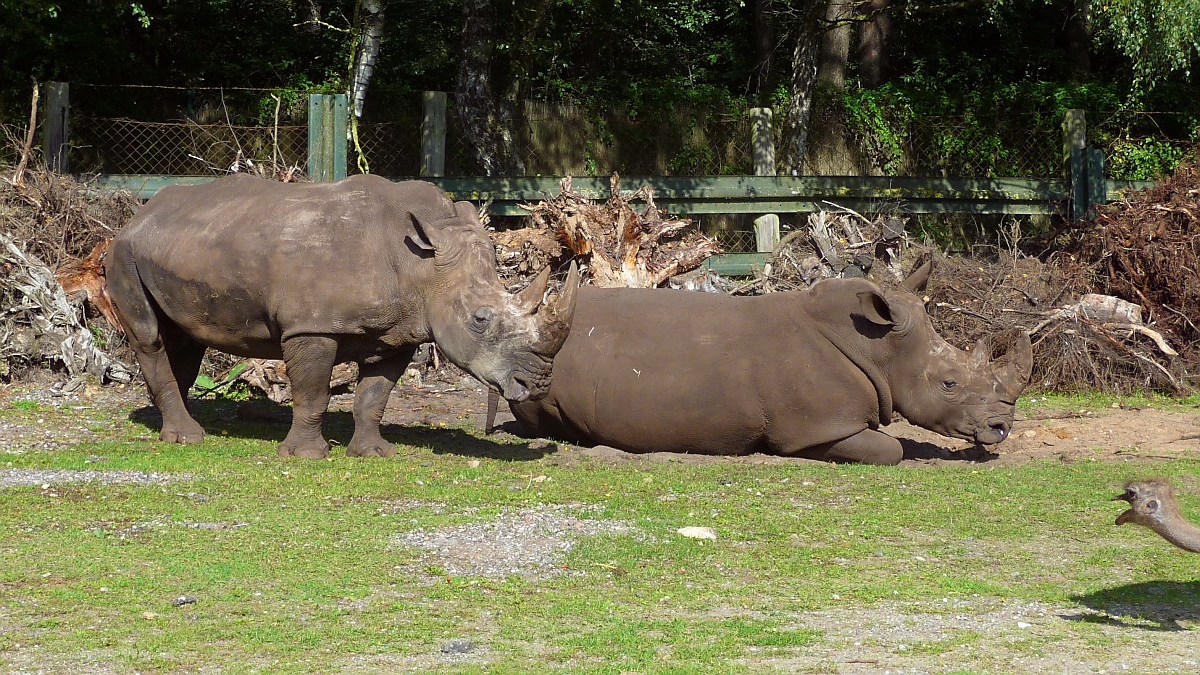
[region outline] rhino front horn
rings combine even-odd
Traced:
[[[544,355],[551,355],[557,353],[569,335],[571,324],[577,301],[581,278],[576,262],[572,260],[568,275],[557,301],[552,305],[545,307],[543,323],[540,328],[542,336],[536,347],[536,351]]]

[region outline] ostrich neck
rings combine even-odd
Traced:
[[[1200,528],[1185,520],[1180,514],[1173,514],[1173,517],[1169,518],[1167,522],[1154,529],[1169,542],[1183,549],[1194,552],[1200,552]]]

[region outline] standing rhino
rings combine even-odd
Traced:
[[[1029,380],[1032,362],[1031,342],[1024,334],[1014,349],[990,364],[991,346],[981,341],[970,354],[954,348],[936,334],[916,292],[925,289],[932,260],[903,282],[904,288],[886,292],[865,279],[833,279],[820,282],[807,291],[740,297],[681,291],[641,289],[581,289],[573,331],[557,356],[549,395],[537,402],[512,403],[513,413],[528,432],[574,441],[606,444],[631,452],[665,451],[725,455],[763,452],[835,461],[894,464],[903,458],[901,443],[878,428],[891,422],[894,409],[914,424],[950,436],[992,445],[1006,439],[1012,423],[1015,401]]]
[[[245,357],[284,359],[295,402],[292,426],[278,454],[321,459],[330,453],[320,427],[328,405],[330,372],[337,362],[356,361],[361,369],[354,404],[355,431],[346,453],[352,456],[388,456],[396,452],[378,433],[388,395],[420,343],[434,340],[449,359],[515,402],[537,397],[547,391],[553,358],[568,334],[579,279],[574,267],[558,302],[543,304],[549,269],[519,294],[507,294],[497,277],[493,246],[469,202],[453,203],[439,188],[426,182],[395,183],[367,174],[325,184],[285,184],[237,174],[202,186],[168,187],[158,193],[114,239],[104,267],[110,295],[144,374],[151,398],[163,415],[162,441],[199,443],[205,434],[183,403],[207,346]]]

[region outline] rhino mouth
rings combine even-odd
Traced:
[[[522,402],[533,399],[538,399],[544,397],[548,391],[550,382],[548,368],[545,373],[532,373],[521,369],[512,371],[500,386],[501,397],[513,402]]]
[[[1010,425],[1009,421],[1002,419],[997,419],[989,421],[985,426],[977,428],[974,435],[974,439],[978,444],[987,445],[997,444],[1007,439],[1010,433]]]
[[[507,400],[515,402],[522,402],[530,399],[530,392],[529,388],[522,379],[521,374],[512,374],[501,387],[501,395]]]

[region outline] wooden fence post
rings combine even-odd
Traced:
[[[347,135],[348,113],[346,94],[329,95],[309,94],[308,175],[316,182],[337,181],[347,176]]]
[[[447,92],[425,91],[423,95],[423,108],[424,112],[421,132],[422,144],[422,152],[419,176],[437,177],[445,175]]]
[[[69,169],[68,155],[69,145],[69,84],[64,82],[46,82],[45,87],[45,100],[43,116],[43,148],[46,165],[49,171],[57,173],[67,173]]]
[[[1075,220],[1083,219],[1091,206],[1107,203],[1107,185],[1105,176],[1103,151],[1096,148],[1084,148],[1082,149],[1073,149],[1071,155],[1071,180],[1070,193],[1072,201],[1071,217]]]
[[[751,120],[751,145],[755,176],[773,176],[777,174],[772,130],[771,126],[772,112],[771,108],[752,108],[749,112]],[[777,214],[767,214],[755,219],[754,224],[756,236],[756,251],[761,252],[771,252],[780,240],[780,220]]]
[[[1063,152],[1062,156],[1064,165],[1069,164],[1072,158],[1072,151],[1086,148],[1087,143],[1085,111],[1080,109],[1069,109],[1064,111],[1062,123],[1063,139]]]

